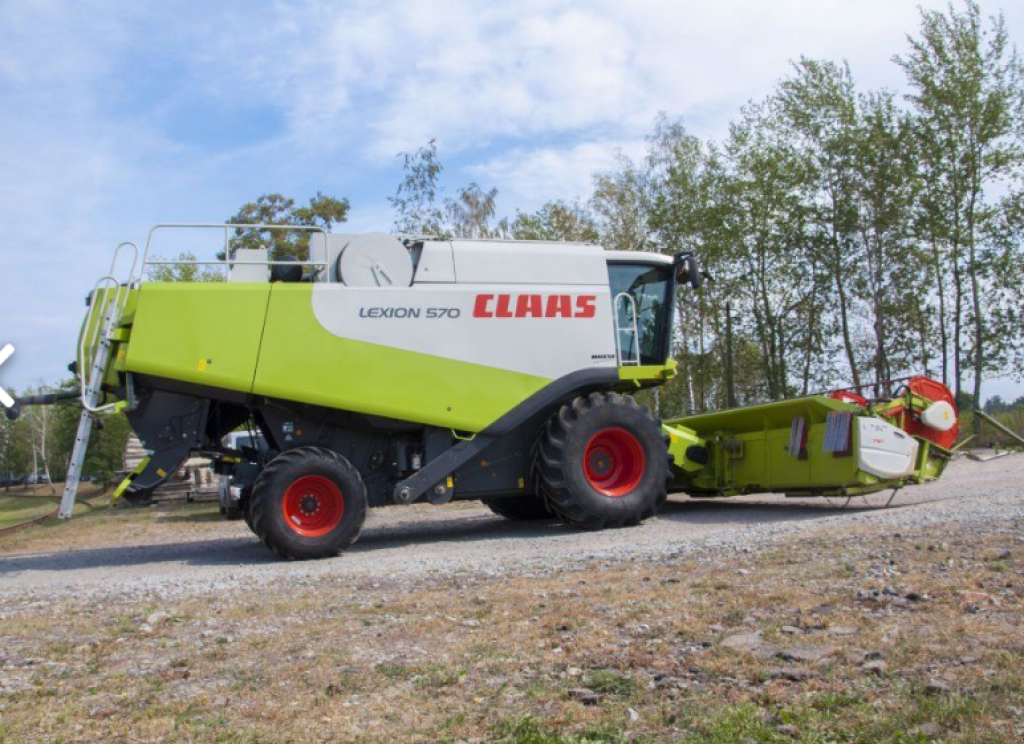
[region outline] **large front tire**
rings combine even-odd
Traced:
[[[534,469],[537,489],[551,509],[568,525],[592,530],[638,524],[654,514],[659,503],[664,500],[668,475],[668,455],[661,428],[651,414],[631,397],[614,394],[593,393],[586,397],[578,397],[550,420],[537,445]]]
[[[314,559],[336,556],[355,542],[365,520],[367,508],[366,489],[360,475],[345,458],[329,450],[313,447],[301,447],[283,453],[268,464],[257,478],[250,498],[249,515],[253,530],[268,547],[283,558],[294,560]]]

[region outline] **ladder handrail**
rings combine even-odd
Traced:
[[[116,403],[99,406],[96,402],[106,368],[107,361],[105,354],[100,364],[100,349],[104,347],[109,348],[110,336],[120,317],[123,308],[119,303],[120,292],[115,297],[106,302],[104,308],[96,308],[97,317],[90,344],[92,362],[88,373],[80,369],[80,379],[81,399],[83,408],[92,413],[98,413],[114,409]],[[97,283],[93,296],[95,301],[96,296],[95,292],[101,285],[111,282],[120,290],[120,286],[113,277],[104,277]],[[80,367],[85,367],[84,333],[83,342],[80,346]]]
[[[136,272],[139,260],[139,248],[134,242],[124,241],[116,247],[108,274],[100,278],[95,284],[90,296],[93,302],[98,303],[86,317],[86,325],[96,313],[96,323],[89,335],[88,328],[84,328],[79,341],[78,369],[77,374],[83,408],[93,413],[112,409],[115,405],[97,406],[92,399],[93,375],[104,373],[92,369],[95,365],[90,365],[90,371],[86,370],[86,350],[90,350],[92,359],[96,359],[99,345],[110,341],[109,336],[127,305],[129,294],[136,279]],[[125,249],[131,249],[133,253],[132,262],[126,279],[123,283],[116,278],[118,264]],[[114,293],[101,304],[99,291],[105,288],[110,290]]]
[[[627,292],[622,292],[615,296],[613,304],[613,317],[616,339],[617,366],[640,366],[640,359],[637,304],[635,298]],[[620,326],[618,313],[619,303],[623,297],[627,300],[632,310],[632,335],[636,348],[636,356],[635,360],[626,361],[623,356],[622,351],[621,334],[624,329]]]

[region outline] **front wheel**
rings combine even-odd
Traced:
[[[653,515],[659,503],[665,498],[668,475],[668,454],[661,427],[646,408],[641,407],[632,397],[615,394],[594,393],[586,397],[578,397],[549,421],[537,444],[534,468],[537,489],[549,507],[567,524],[586,529],[598,529],[638,524]]]
[[[287,451],[270,462],[257,478],[248,505],[248,516],[253,530],[268,547],[282,557],[289,559],[312,559],[336,556],[356,541],[366,516],[367,502],[365,486],[358,472],[345,458],[329,450],[313,447],[303,447]]]

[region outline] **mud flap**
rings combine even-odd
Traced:
[[[148,465],[151,458],[146,457],[139,463],[133,471],[126,476],[115,490],[111,498],[111,504],[117,503],[131,486],[134,480]]]
[[[124,497],[130,501],[133,493],[150,491],[175,474],[193,450],[201,447],[210,404],[208,400],[182,394],[150,390],[141,395],[135,409],[127,413],[129,421],[149,456],[122,484]]]

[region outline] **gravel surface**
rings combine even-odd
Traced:
[[[277,561],[240,523],[197,523],[194,538],[138,545],[93,546],[59,551],[0,555],[0,614],[9,616],[21,606],[62,598],[96,599],[105,596],[190,596],[261,584],[304,583],[319,576],[351,577],[353,582],[402,580],[467,573],[546,572],[577,568],[591,561],[654,560],[667,554],[712,551],[748,551],[823,532],[889,531],[947,524],[976,525],[1010,522],[1024,529],[1024,455],[1017,454],[986,462],[957,459],[939,482],[900,491],[890,509],[881,509],[889,493],[854,500],[844,509],[842,499],[789,499],[776,495],[713,501],[674,496],[657,517],[637,528],[591,533],[572,530],[555,523],[516,523],[505,521],[477,503],[386,508],[372,511],[358,544],[338,559],[299,563]]]

